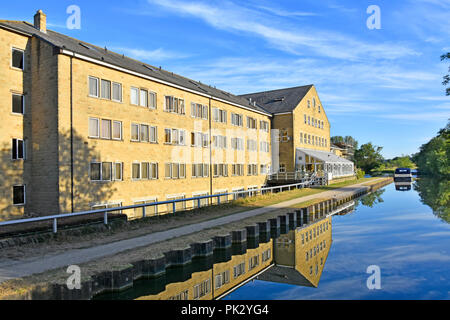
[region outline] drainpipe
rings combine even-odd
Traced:
[[[210,195],[213,195],[213,176],[212,157],[212,111],[211,96],[209,99],[209,118],[208,116],[209,122],[209,155],[210,153],[209,162],[210,166],[209,167],[210,187]]]
[[[73,158],[74,160],[73,145],[73,57],[70,57],[70,157],[71,161],[70,165],[71,173],[71,212],[74,212],[74,179],[73,175],[74,171]]]

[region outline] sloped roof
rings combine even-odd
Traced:
[[[120,54],[99,47],[83,41],[78,40],[51,30],[47,30],[47,33],[42,32],[29,23],[24,21],[12,21],[0,20],[0,27],[24,33],[30,36],[35,36],[44,40],[56,47],[76,53],[98,61],[102,63],[107,63],[119,67],[163,81],[188,89],[223,100],[227,101],[252,110],[269,115],[269,112],[257,105],[252,104],[248,100],[244,98],[181,76],[137,60],[132,59]]]
[[[297,148],[297,151],[298,150],[305,153],[326,163],[337,163],[352,164],[354,163],[346,159],[338,156],[333,153],[329,152],[315,150],[302,148]]]
[[[276,90],[252,93],[239,96],[256,102],[260,106],[273,114],[289,112],[293,111],[308,92],[314,85],[307,85],[290,88],[280,89]]]
[[[278,283],[290,284],[298,286],[315,287],[310,281],[294,268],[290,267],[274,265],[274,266],[257,276],[258,281],[259,280]]]

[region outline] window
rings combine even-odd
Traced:
[[[152,206],[147,206],[146,209],[146,214],[152,214],[156,216],[158,212],[158,206],[156,205]],[[136,201],[135,200],[134,205],[149,204],[157,202],[157,201],[156,197],[155,199],[142,201]],[[135,208],[134,211],[134,217],[142,217],[143,215],[143,207],[139,207],[141,208]],[[186,294],[186,299],[187,297],[187,292]]]
[[[98,98],[99,96],[99,79],[94,77],[89,77],[89,95],[92,97]]]
[[[286,165],[284,164],[280,164],[279,167],[279,172],[281,173],[285,173],[286,171]]]
[[[270,150],[269,143],[264,141],[261,141],[260,144],[260,151],[262,152],[266,152],[267,154]]]
[[[25,186],[23,185],[19,185],[21,186],[13,186],[13,205],[24,205],[25,203]]]
[[[141,178],[141,164],[139,163],[133,163],[132,166],[132,179],[135,180],[140,180]]]
[[[140,127],[140,141],[143,142],[149,142],[149,127],[150,126],[141,124]]]
[[[281,142],[287,142],[289,141],[288,132],[286,129],[281,129],[280,132],[281,140],[280,138]]]
[[[195,178],[208,177],[209,175],[209,164],[203,164],[199,163],[201,164],[192,164],[192,177]]]
[[[122,122],[118,121],[113,121],[113,126],[112,139],[117,140],[122,140]]]
[[[307,117],[305,113],[304,116],[304,123],[307,124]]]
[[[193,290],[194,292],[194,299],[198,299],[206,295],[210,292],[211,292],[211,280],[209,279],[206,280],[197,285],[195,285]]]
[[[247,128],[252,129],[256,129],[257,127],[257,123],[256,119],[255,119],[251,117],[247,117]]]
[[[227,147],[227,140],[226,136],[213,136],[213,140],[214,148],[222,149],[226,149]]]
[[[214,177],[227,177],[228,175],[228,165],[226,164],[215,164],[213,165],[214,173],[213,171]]]
[[[107,120],[103,119],[101,121],[101,138],[104,139],[111,139],[111,120]]]
[[[269,165],[260,165],[260,174],[269,174],[270,168],[269,170]]]
[[[134,141],[139,141],[139,130],[140,126],[137,124],[133,124],[132,122],[131,127],[131,140]]]
[[[259,265],[259,255],[249,258],[249,271],[255,268]]]
[[[221,273],[216,275],[215,280],[215,288],[218,289],[224,285],[224,284],[229,283],[230,278],[230,274],[229,270],[227,270]]]
[[[112,100],[118,102],[122,102],[122,84],[118,83],[113,83],[112,88]]]
[[[155,143],[157,143],[157,127],[152,126],[151,128],[150,126],[150,142]]]
[[[24,160],[25,158],[25,142],[22,140],[16,139],[12,139],[12,160],[20,160],[18,159]]]
[[[107,80],[103,80],[102,78],[101,83],[101,98],[110,100],[111,98],[111,82]]]
[[[321,113],[321,107],[322,106],[318,105],[318,112]]]
[[[156,93],[152,92],[149,92],[149,108],[156,109],[157,105],[157,97]]]
[[[234,278],[236,278],[245,273],[245,262],[243,262],[233,267]]]
[[[244,164],[232,164],[232,175],[235,176],[243,176],[244,174]]]
[[[213,118],[214,121],[217,122],[223,123],[227,123],[227,111],[216,108],[212,108]]]
[[[231,148],[234,150],[244,150],[244,140],[241,138],[231,138]]]
[[[93,181],[111,181],[112,179],[112,163],[110,162],[94,162],[90,164],[90,180]]]
[[[133,105],[139,105],[139,89],[132,87],[131,86],[130,97],[130,103]]]
[[[309,115],[308,118],[308,125],[311,125],[311,120]]]
[[[185,145],[186,141],[186,133],[184,130],[174,129],[165,129],[165,142],[166,144],[179,145]]]
[[[95,118],[89,118],[89,137],[94,138],[99,138],[99,119]]]
[[[17,49],[13,48],[12,51],[12,67],[24,70],[24,51]]]
[[[114,180],[117,181],[122,181],[123,179],[123,163],[114,163]]]
[[[208,106],[194,103],[191,103],[191,116],[195,118],[199,118],[207,120],[208,118]]]
[[[24,114],[24,104],[25,100],[23,95],[13,94],[12,97],[12,112],[18,114]]]
[[[314,110],[316,106],[316,101],[314,97],[313,99],[313,106]]]
[[[166,163],[165,166],[165,178],[168,179],[184,179],[186,176],[186,166],[185,164],[173,163]]]
[[[250,151],[257,151],[257,142],[258,141],[254,140],[249,139],[248,141],[247,139],[247,150]]]
[[[148,91],[143,89],[140,89],[140,106],[144,107],[148,107]]]
[[[172,96],[165,96],[165,100],[164,111],[168,112],[177,113],[183,115],[185,114],[185,109],[184,100],[182,99],[176,98]]]
[[[264,262],[268,261],[271,257],[271,249],[269,249],[265,251],[262,254],[262,262]]]
[[[248,164],[247,169],[248,167],[247,174],[249,176],[259,175],[258,174],[257,165],[255,164]]]
[[[303,143],[303,134],[304,133],[300,132],[300,143]]]
[[[269,123],[266,121],[261,120],[260,123],[260,130],[264,131],[265,132],[269,132]]]
[[[232,124],[236,126],[241,126],[242,128],[243,124],[243,116],[239,114],[231,113],[231,120]]]
[[[309,99],[307,102],[307,107],[310,108],[311,103]]]

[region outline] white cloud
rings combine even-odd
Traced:
[[[123,53],[128,56],[135,59],[140,60],[145,60],[150,62],[155,61],[160,61],[174,59],[181,59],[189,57],[189,55],[183,53],[179,53],[170,51],[160,48],[153,50],[149,50],[133,48],[119,47],[112,47],[111,49],[118,52]]]
[[[277,27],[280,22],[276,20],[275,16],[269,17],[262,15],[259,11],[246,8],[227,2],[214,5],[200,2],[169,0],[148,0],[149,3],[154,4],[176,13],[197,18],[217,29],[254,35],[263,38],[273,47],[283,51],[298,55],[304,55],[310,51],[317,55],[346,60],[366,60],[370,58],[393,60],[407,56],[418,56],[420,53],[406,46],[387,42],[375,44],[361,41],[346,35],[341,34],[331,30],[319,30],[311,28],[297,28]]]

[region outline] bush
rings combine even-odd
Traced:
[[[365,174],[365,171],[364,171],[359,168],[357,168],[357,173],[356,171],[357,179],[359,179],[364,178]]]

